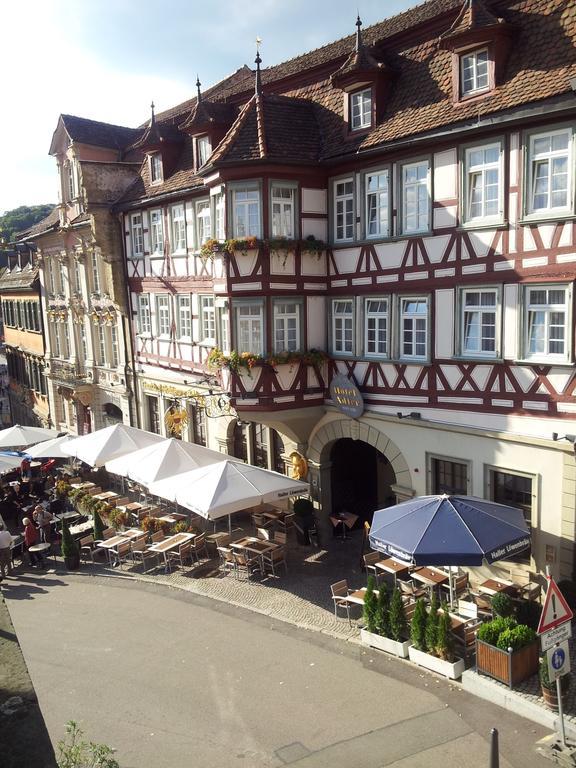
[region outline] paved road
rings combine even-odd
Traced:
[[[546,733],[543,729],[462,692],[458,688],[399,662],[345,643],[181,591],[122,579],[48,573],[24,575],[4,582],[3,591],[54,743],[62,736],[65,721],[78,719],[91,739],[116,746],[121,768],[227,768],[233,766],[268,768],[289,764],[301,768],[452,768],[488,768],[488,731],[493,726],[500,728],[502,752],[501,768],[544,768],[549,764],[533,752],[533,744]]]

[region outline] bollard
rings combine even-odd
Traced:
[[[498,736],[498,731],[495,727],[491,731],[490,757],[489,768],[499,768],[499,759]]]

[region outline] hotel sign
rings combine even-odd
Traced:
[[[338,374],[332,380],[330,387],[330,396],[335,406],[344,414],[355,419],[360,417],[364,410],[364,403],[362,394],[355,384],[342,374]]]

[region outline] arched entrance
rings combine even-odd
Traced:
[[[330,452],[331,471],[330,476],[332,507],[332,512],[337,513],[347,511],[358,515],[359,519],[357,525],[361,526],[366,521],[371,522],[375,510],[394,503],[395,499],[392,489],[396,482],[395,473],[387,458],[373,446],[366,442],[349,438],[341,438],[333,443]]]

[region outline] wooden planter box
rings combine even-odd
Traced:
[[[465,663],[464,659],[458,659],[454,662],[449,662],[417,649],[412,644],[409,648],[409,657],[411,661],[431,671],[451,679],[459,679],[465,670]]]
[[[361,629],[360,633],[362,643],[367,646],[389,653],[401,658],[407,658],[410,641],[399,642],[389,638],[370,632],[365,629]]]
[[[531,644],[511,653],[486,643],[476,638],[476,666],[477,672],[489,676],[506,684],[511,688],[532,675],[538,672],[539,657],[538,644],[537,640]]]

